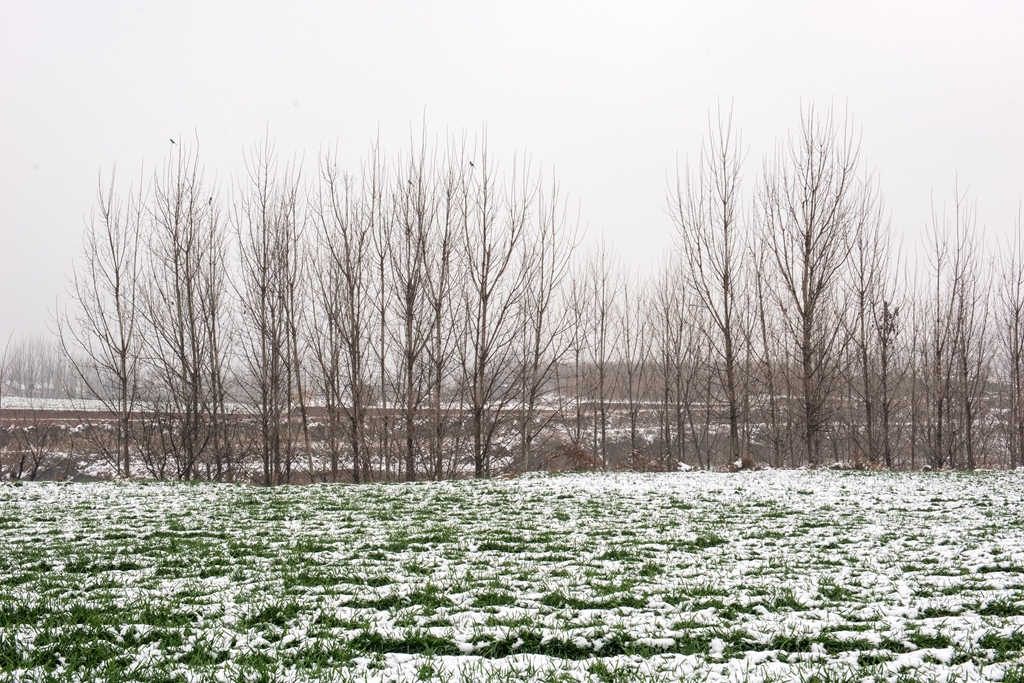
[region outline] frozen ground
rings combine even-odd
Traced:
[[[259,489],[245,486],[165,484],[42,484],[0,486],[0,679],[13,680],[647,681],[882,681],[1024,680],[1024,473],[877,474],[827,471],[724,474],[593,474],[420,484]]]

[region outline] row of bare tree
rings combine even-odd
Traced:
[[[453,140],[390,157],[373,147],[358,174],[344,171],[333,152],[323,152],[311,174],[279,161],[270,143],[257,146],[246,157],[247,174],[226,190],[207,180],[196,152],[183,147],[148,181],[120,194],[113,180],[103,186],[71,282],[71,306],[57,321],[61,343],[88,395],[104,403],[108,426],[93,430],[120,476],[255,478],[269,485],[294,481],[440,478],[554,467],[642,468],[847,464],[895,468],[1024,465],[1024,252],[1017,241],[996,260],[983,251],[971,204],[958,193],[951,212],[937,212],[920,268],[909,268],[896,254],[878,189],[863,171],[848,122],[808,108],[797,133],[766,160],[752,191],[743,188],[742,145],[727,116],[712,126],[694,165],[678,173],[667,202],[676,227],[675,247],[663,263],[642,272],[624,270],[606,243],[585,252],[557,182],[518,157],[502,170],[482,141]]]
[[[699,426],[711,438],[717,424],[728,424],[728,456],[740,465],[745,456],[780,467],[836,463],[885,468],[1024,466],[1021,374],[1024,369],[1024,275],[1019,224],[1001,257],[985,255],[972,205],[958,190],[950,210],[934,211],[923,259],[909,268],[894,252],[893,235],[876,185],[860,168],[858,149],[848,124],[809,108],[798,132],[766,162],[752,197],[741,203],[741,147],[727,117],[711,130],[695,168],[689,168],[669,196],[681,254],[681,289],[690,297],[698,334],[695,368],[707,368],[699,382],[706,406],[721,405],[724,418],[708,415]],[[700,434],[691,439],[700,449]]]
[[[333,153],[324,153],[308,183],[295,166],[281,165],[269,143],[256,148],[247,157],[247,176],[232,188],[228,202],[205,179],[197,155],[181,147],[145,190],[116,194],[113,181],[101,191],[97,211],[86,232],[84,255],[72,278],[72,311],[58,320],[61,342],[89,391],[117,421],[116,438],[109,448],[121,476],[131,476],[135,460],[152,476],[235,478],[238,464],[258,455],[265,484],[292,481],[295,468],[305,468],[304,476],[337,479],[442,477],[460,473],[466,453],[477,477],[492,472],[494,451],[510,456],[505,430],[516,412],[523,458],[529,463],[535,437],[550,419],[541,408],[558,360],[556,306],[577,240],[556,185],[518,158],[504,175],[483,144],[471,150],[463,141],[386,161],[375,148],[358,178],[341,170]]]

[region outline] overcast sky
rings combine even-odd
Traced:
[[[659,259],[673,230],[665,211],[666,181],[680,161],[697,154],[709,113],[720,102],[732,108],[748,152],[744,175],[749,192],[756,181],[763,157],[798,124],[802,103],[832,104],[854,116],[866,165],[879,176],[896,231],[912,244],[924,234],[932,203],[950,199],[956,177],[977,202],[978,219],[992,239],[1011,235],[1024,191],[1024,2],[982,2],[524,2],[64,2],[3,0],[0,4],[0,333],[44,331],[80,245],[82,226],[94,203],[98,174],[116,164],[122,178],[149,172],[170,152],[169,138],[198,138],[206,168],[225,185],[242,167],[242,151],[269,131],[283,155],[299,154],[312,163],[320,146],[337,144],[340,156],[354,170],[378,131],[385,149],[398,150],[425,119],[432,134],[488,127],[491,149],[504,161],[516,150],[529,152],[535,165],[555,170],[590,236],[605,235],[629,264],[643,268]]]

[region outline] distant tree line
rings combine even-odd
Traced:
[[[1024,466],[1024,249],[1019,235],[990,255],[982,245],[971,201],[959,193],[933,216],[924,260],[909,267],[897,251],[878,187],[863,168],[850,122],[808,107],[796,132],[765,160],[751,188],[744,185],[742,143],[728,115],[712,124],[695,162],[678,171],[666,197],[675,228],[674,246],[659,264],[640,271],[625,269],[604,241],[587,250],[557,181],[520,156],[501,166],[487,148],[486,136],[423,143],[393,157],[372,146],[358,173],[341,169],[335,151],[323,151],[311,169],[281,162],[270,142],[246,154],[246,174],[226,189],[207,178],[197,152],[182,144],[153,176],[120,193],[112,176],[102,187],[56,328],[79,391],[104,405],[104,426],[90,431],[120,476],[288,482],[438,479],[559,467],[656,469],[833,465],[908,469]]]

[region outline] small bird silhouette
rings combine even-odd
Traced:
[[[472,167],[475,167],[473,161],[469,161],[469,165]]]
[[[170,143],[172,144],[176,144],[176,142],[172,139],[170,139]]]

